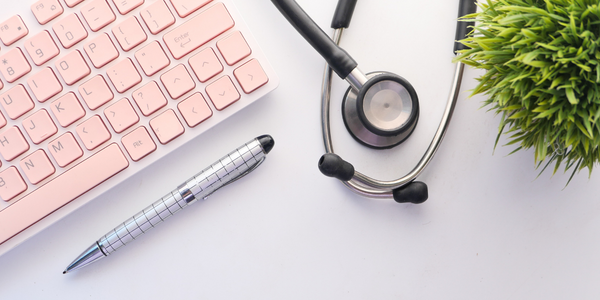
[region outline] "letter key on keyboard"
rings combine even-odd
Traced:
[[[231,0],[33,0],[20,12],[0,12],[0,180],[0,256],[50,225],[213,127],[264,96],[278,86],[278,78]]]

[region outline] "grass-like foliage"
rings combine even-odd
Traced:
[[[456,59],[473,67],[486,70],[485,74],[478,79],[479,83],[472,94],[485,94],[488,98],[483,105],[502,116],[497,140],[504,133],[509,135],[508,145],[518,146],[513,152],[534,147],[537,167],[544,166],[540,173],[554,162],[554,173],[564,164],[564,171],[573,170],[570,181],[575,173],[585,168],[591,173],[600,156],[600,0],[479,0],[479,12],[464,17],[464,21],[476,21],[473,31],[461,42],[472,49],[462,50]]]

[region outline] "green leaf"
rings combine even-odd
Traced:
[[[579,101],[575,96],[574,92],[572,88],[569,87],[565,89],[566,95],[568,99],[571,104],[575,105],[579,103]]]
[[[529,112],[526,110],[521,110],[514,114],[509,117],[509,119],[519,119],[525,117]]]
[[[505,6],[498,9],[500,11],[508,11],[513,12],[517,11],[522,12],[535,14],[537,15],[550,16],[550,14],[545,10],[539,8],[533,7],[513,6]]]
[[[592,138],[589,134],[587,130],[581,123],[581,122],[578,121],[580,120],[576,120],[575,122],[576,126],[580,129],[581,132],[589,138],[591,139]]]
[[[596,108],[596,112],[593,118],[593,122],[595,122],[599,119],[597,118],[600,118],[600,109]]]
[[[563,106],[556,106],[541,113],[534,118],[535,119],[539,119],[548,117],[552,115],[562,107]]]
[[[529,61],[523,61],[523,63],[537,68],[541,68],[546,67],[551,65],[553,64],[549,62],[537,61],[533,61],[527,62]]]

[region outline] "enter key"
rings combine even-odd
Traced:
[[[183,57],[212,39],[234,26],[234,22],[223,3],[218,3],[169,32],[164,35],[163,39],[169,50],[175,59],[179,59]]]

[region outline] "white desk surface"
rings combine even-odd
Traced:
[[[239,0],[236,4],[282,80],[277,90],[237,115],[51,227],[0,258],[0,299],[521,299],[597,299],[600,294],[600,169],[589,178],[586,171],[576,175],[568,187],[564,188],[570,174],[546,172],[536,179],[532,150],[511,155],[512,147],[493,148],[500,118],[480,107],[483,97],[466,98],[479,72],[467,69],[465,85],[447,135],[436,157],[419,179],[429,185],[429,200],[420,206],[370,200],[356,196],[335,180],[320,175],[316,164],[323,151],[320,132],[319,94],[323,61],[288,24],[269,1]],[[437,127],[448,93],[453,73],[452,46],[458,0],[406,1],[359,1],[351,27],[342,43],[365,71],[385,70],[395,72],[411,81],[419,94],[422,111],[419,125],[410,140],[395,149],[381,152],[358,146],[346,132],[339,115],[339,99],[346,85],[336,80],[334,95],[333,124],[335,148],[365,174],[390,179],[405,174],[417,163]],[[106,259],[72,274],[62,275],[64,267],[98,237],[246,140],[269,132],[277,143],[265,163],[253,174],[169,219],[166,223]],[[328,26],[337,0],[298,0],[305,10],[322,26]],[[28,14],[28,3],[2,0],[2,7],[16,6],[14,13]],[[1,15],[12,15],[6,8]]]

